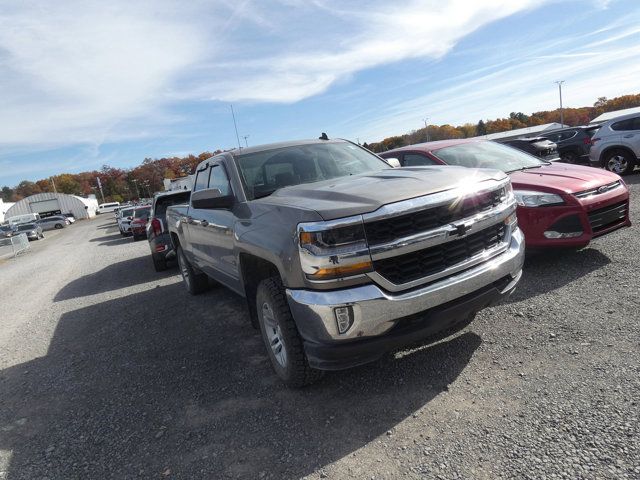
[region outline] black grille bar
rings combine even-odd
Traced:
[[[365,232],[369,245],[379,245],[404,237],[443,226],[488,210],[500,204],[504,193],[503,189],[500,189],[455,201],[448,204],[386,219],[365,223]]]
[[[397,285],[403,284],[438,273],[496,246],[504,239],[506,228],[504,224],[500,223],[461,239],[442,244],[422,250],[395,257],[374,261],[374,270],[391,282]]]
[[[621,223],[625,220],[628,208],[628,202],[624,201],[616,204],[601,208],[588,213],[589,222],[594,233],[601,231]]]

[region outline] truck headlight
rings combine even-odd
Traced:
[[[518,206],[533,207],[548,206],[561,205],[565,203],[563,199],[559,195],[542,192],[521,190],[515,190],[515,195]]]
[[[320,222],[300,224],[298,228],[299,252],[303,271],[309,280],[332,280],[364,273],[372,271],[372,263],[365,235],[361,217],[357,216],[330,222]]]

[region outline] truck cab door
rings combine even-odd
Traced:
[[[202,229],[207,238],[207,261],[214,269],[209,273],[213,278],[237,290],[240,278],[235,252],[234,231],[235,216],[233,212],[233,205],[223,207],[206,209],[202,214]],[[223,163],[214,163],[211,167],[209,179],[209,188],[219,190],[222,197],[234,197],[228,176]]]
[[[191,200],[188,211],[188,215],[185,220],[183,228],[188,249],[184,251],[190,261],[203,271],[207,263],[206,238],[202,224],[204,214],[203,209],[195,208]],[[208,189],[208,185],[210,170],[208,163],[206,167],[197,171],[193,191],[193,193]]]

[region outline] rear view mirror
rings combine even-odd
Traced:
[[[234,201],[233,195],[223,195],[219,189],[214,188],[196,191],[192,193],[191,200],[193,208],[202,209],[216,209],[229,208],[233,205]]]
[[[394,157],[389,157],[391,158],[386,158],[384,159],[391,167],[396,168],[400,168],[401,166],[399,159]]]

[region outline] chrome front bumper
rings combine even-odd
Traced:
[[[322,291],[287,289],[287,297],[293,315],[301,335],[306,342],[330,344],[341,344],[383,335],[395,326],[397,320],[450,302],[479,290],[507,277],[511,280],[502,287],[498,296],[504,296],[511,293],[520,279],[524,257],[524,236],[518,228],[512,232],[510,243],[506,251],[481,264],[467,270],[405,293],[400,292],[388,293],[375,284],[370,284],[332,291]],[[334,309],[343,306],[352,306],[354,319],[352,327],[344,335],[338,332]]]

